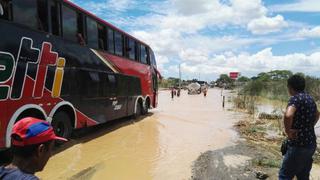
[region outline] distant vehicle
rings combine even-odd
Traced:
[[[158,80],[160,76],[153,51],[148,45],[109,23],[84,10],[67,0],[0,0],[0,7],[0,124],[0,149],[10,148],[12,126],[23,117],[34,117],[46,120],[52,124],[57,135],[66,138],[70,136],[73,130],[103,123],[113,120],[132,115],[136,117],[142,114],[146,114],[150,108],[156,108],[158,100]]]
[[[206,84],[202,84],[201,87],[201,91],[208,89],[209,86]]]
[[[188,88],[188,94],[192,95],[193,94],[200,94],[201,92],[201,85],[198,83],[192,83],[190,84],[189,84],[187,88]]]

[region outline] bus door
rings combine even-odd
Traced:
[[[74,88],[79,89],[79,93],[81,100],[79,106],[79,110],[89,117],[96,121],[98,121],[98,116],[97,116],[99,109],[99,104],[97,99],[99,90],[99,84],[100,82],[96,72],[88,70],[82,69],[80,69],[76,75],[77,81]]]
[[[123,75],[118,74],[116,75],[117,85],[117,89],[116,93],[117,97],[116,101],[113,101],[113,108],[116,118],[119,118],[127,116],[127,111],[128,93],[128,84],[127,77]]]
[[[116,118],[116,114],[114,110],[114,104],[117,104],[117,93],[116,95],[117,87],[117,80],[115,74],[107,74],[107,93],[105,103],[105,107],[106,111],[105,112],[108,120],[111,120]]]
[[[128,84],[127,82],[128,88],[127,87],[128,91],[127,106],[128,115],[133,115],[135,110],[137,96],[141,95],[141,86],[140,79],[136,77],[127,77],[128,79]]]
[[[152,75],[152,79],[153,95],[153,100],[152,104],[153,102],[152,106],[155,107],[157,106],[157,100],[158,84],[158,76],[156,71],[153,71]]]

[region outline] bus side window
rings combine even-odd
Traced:
[[[114,43],[114,31],[112,29],[108,28],[107,32],[108,44],[107,42],[108,48],[108,52],[109,52],[113,54],[114,54],[115,50]]]
[[[123,37],[121,33],[117,32],[115,32],[115,54],[119,56],[123,56],[124,52],[123,54]]]
[[[14,22],[27,26],[33,29],[38,29],[38,20],[37,5],[37,1],[35,0],[12,0],[13,18]]]
[[[49,15],[51,23],[50,30],[49,32],[54,35],[59,36],[61,34],[60,21],[60,13],[61,11],[60,6],[61,5],[54,1],[49,1]]]
[[[156,68],[157,67],[154,53],[152,50],[152,49],[149,48],[149,54],[151,65],[152,65]]]
[[[99,24],[98,25],[98,36],[99,48],[103,50],[107,50],[106,35],[106,29],[103,25]]]
[[[135,48],[136,50],[135,44],[136,44],[134,40],[130,38],[127,38],[127,47],[126,45],[127,57],[130,59],[135,60],[136,54]]]
[[[146,64],[148,64],[147,57],[147,51],[146,46],[142,45],[141,44],[140,51],[140,62]]]
[[[11,6],[12,6],[10,1],[8,0],[0,0],[0,19],[11,20],[12,20],[11,10]]]
[[[135,60],[138,62],[140,62],[140,44],[137,42],[135,42],[135,52],[136,56],[135,54]]]
[[[89,46],[93,48],[98,48],[98,31],[97,22],[94,20],[88,17],[86,18],[87,22],[87,41]]]
[[[38,26],[38,30],[48,32],[48,8],[47,1],[39,0],[37,0],[37,9],[38,17],[37,15]]]
[[[79,44],[83,46],[86,45],[85,36],[85,28],[84,23],[85,25],[84,18],[83,14],[79,13],[77,13],[77,39]]]
[[[63,33],[63,37],[68,40],[75,42],[77,42],[77,15],[75,11],[65,6],[64,5],[62,9],[63,13],[62,17],[63,19],[63,23],[62,21],[63,27],[62,25]]]

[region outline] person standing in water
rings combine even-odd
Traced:
[[[207,88],[204,88],[203,93],[205,98],[207,95]]]
[[[171,97],[173,101],[174,98],[174,88],[171,88]]]

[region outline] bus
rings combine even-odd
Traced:
[[[157,68],[155,56],[151,48],[143,42],[67,0],[0,0],[0,149],[10,148],[11,140],[10,134],[14,123],[25,117],[34,117],[46,120],[52,124],[57,135],[68,138],[74,129],[83,128],[128,116],[139,116],[148,112],[148,110],[157,106],[158,80],[161,76]]]

